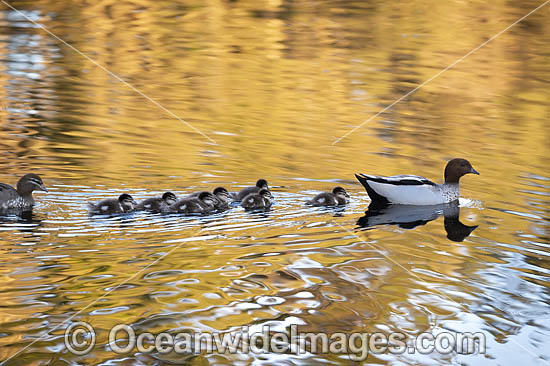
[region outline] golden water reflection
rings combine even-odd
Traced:
[[[282,327],[297,321],[306,331],[347,332],[403,331],[411,336],[439,329],[486,333],[489,355],[370,355],[367,362],[386,364],[515,364],[528,360],[534,365],[548,355],[549,255],[549,105],[550,53],[548,7],[536,13],[337,144],[334,141],[540,4],[535,1],[511,2],[453,1],[149,1],[35,1],[10,1],[18,9],[216,141],[212,143],[16,13],[0,4],[0,165],[2,182],[13,184],[22,173],[32,169],[40,173],[52,193],[41,195],[31,221],[0,218],[0,362],[42,336],[48,334],[5,365],[72,364],[259,363],[261,356],[198,355],[190,359],[156,355],[117,356],[105,348],[109,328],[124,321],[146,331],[228,331],[244,325],[272,324]],[[370,203],[352,173],[388,174],[415,173],[440,182],[445,161],[454,156],[467,157],[482,175],[464,177],[459,222],[475,229],[461,241],[450,238],[448,217],[439,217],[413,228],[383,225],[361,230],[356,224]],[[268,179],[278,202],[267,216],[246,214],[238,209],[203,219],[141,214],[123,218],[90,221],[85,202],[129,191],[138,199],[170,189],[180,193],[221,184],[234,190],[261,177]],[[89,355],[78,359],[63,348],[62,331],[51,329],[178,245],[182,246],[74,318],[92,323],[98,330],[98,347]],[[354,200],[344,212],[313,210],[301,205],[307,196],[337,184],[345,186]],[[348,359],[329,354],[298,358],[288,355],[286,362],[349,364]]]

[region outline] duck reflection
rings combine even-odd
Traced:
[[[462,224],[459,220],[460,208],[457,201],[445,204],[420,206],[410,205],[370,205],[364,216],[358,219],[357,223],[360,227],[365,228],[381,225],[396,225],[402,228],[408,229],[412,229],[436,219],[443,214],[444,218],[444,227],[447,233],[447,238],[456,242],[461,242],[473,232],[479,225],[470,226]]]
[[[15,209],[0,209],[0,223],[7,222],[36,223],[41,221],[37,219],[33,215],[33,211],[27,209],[23,210],[19,209]]]

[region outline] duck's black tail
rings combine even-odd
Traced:
[[[371,199],[372,203],[375,203],[381,205],[387,205],[390,203],[387,198],[381,195],[374,191],[374,189],[369,185],[367,176],[356,174],[355,175],[359,182],[363,185]]]

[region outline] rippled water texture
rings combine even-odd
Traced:
[[[145,331],[231,331],[241,327],[268,324],[282,330],[293,323],[310,332],[404,332],[412,337],[422,332],[464,331],[485,333],[488,354],[370,355],[365,363],[400,365],[548,365],[550,361],[549,136],[550,27],[549,4],[335,145],[337,139],[543,2],[539,1],[283,1],[279,0],[209,1],[83,1],[36,0],[11,2],[37,25],[0,3],[0,181],[12,184],[25,172],[39,172],[50,192],[36,194],[37,204],[31,218],[0,217],[0,362],[10,359],[5,365],[70,365],[256,364],[347,365],[352,361],[339,355],[207,355],[113,354],[106,346],[108,328],[125,322]],[[170,190],[180,194],[222,185],[234,191],[260,178],[269,180],[276,202],[271,212],[253,215],[238,208],[201,218],[141,213],[112,218],[89,218],[86,203],[128,192],[139,200]],[[353,175],[357,172],[385,175],[412,173],[440,182],[446,160],[456,156],[467,158],[482,175],[463,177],[460,207],[396,212],[405,222],[390,225],[394,211],[364,216],[370,200]],[[63,321],[76,314],[75,319],[90,322],[98,332],[98,344],[88,356],[70,355],[63,344]],[[353,200],[344,211],[304,208],[304,199],[338,184],[346,188]],[[205,134],[209,140],[39,28],[40,24]]]

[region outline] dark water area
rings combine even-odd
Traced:
[[[123,322],[149,332],[230,332],[245,326],[284,329],[295,323],[308,332],[402,332],[413,338],[424,332],[483,332],[487,345],[486,354],[371,354],[362,364],[407,365],[548,365],[550,361],[550,37],[549,6],[545,6],[446,72],[337,143],[333,142],[533,9],[543,2],[421,1],[100,1],[10,1],[25,17],[0,2],[0,182],[14,184],[25,172],[39,173],[50,193],[35,193],[37,203],[30,217],[6,216],[0,218],[0,365],[260,365],[353,365],[348,356],[332,354],[199,354],[192,356],[135,353],[118,355],[108,350],[108,329]],[[87,203],[127,192],[139,201],[170,190],[179,195],[222,185],[233,192],[262,178],[268,179],[276,202],[267,213],[249,213],[238,207],[201,218],[140,212],[114,217],[89,217]],[[359,172],[382,175],[417,174],[441,183],[445,162],[454,157],[466,157],[482,175],[462,177],[459,205],[435,207],[392,207],[365,214],[371,200],[353,175]],[[97,332],[97,346],[86,356],[72,355],[64,345],[63,330],[69,317],[92,324]],[[305,207],[307,199],[338,184],[348,191],[352,201],[342,210]],[[146,98],[41,29],[41,25],[150,98]]]

